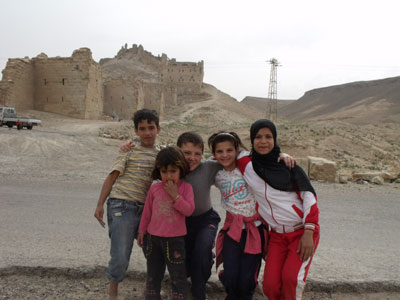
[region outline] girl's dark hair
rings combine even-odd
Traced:
[[[201,147],[203,153],[204,151],[204,142],[201,136],[198,134],[194,132],[184,132],[178,137],[177,142],[177,146],[181,148],[183,144],[188,143],[192,143],[193,145]]]
[[[174,146],[170,146],[163,149],[157,154],[154,168],[152,172],[152,178],[155,180],[161,180],[161,176],[160,171],[161,168],[166,168],[170,165],[174,166],[180,169],[180,178],[182,178],[189,173],[189,167],[185,159],[182,151],[178,148]]]
[[[246,150],[248,149],[244,146],[239,137],[235,132],[230,132],[220,131],[216,133],[215,133],[209,137],[208,141],[208,145],[212,153],[215,153],[216,147],[217,144],[222,142],[229,141],[234,145],[235,149],[239,149],[242,148]]]

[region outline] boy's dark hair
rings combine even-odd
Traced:
[[[209,137],[208,141],[208,145],[212,153],[215,153],[216,147],[217,144],[222,142],[229,141],[234,145],[235,149],[239,149],[242,148],[247,150],[248,149],[244,146],[239,137],[235,132],[231,132],[219,131],[219,132],[215,133]]]
[[[141,121],[146,120],[150,123],[152,121],[154,121],[157,127],[159,126],[159,118],[158,113],[154,110],[146,109],[142,109],[135,112],[132,119],[134,124],[135,129],[138,129],[138,125]]]
[[[180,178],[182,178],[188,174],[190,169],[185,159],[182,151],[178,148],[174,146],[170,146],[163,149],[157,154],[154,168],[152,172],[152,178],[155,180],[161,180],[161,176],[160,171],[161,168],[166,168],[170,165],[174,166],[180,169]]]
[[[204,142],[202,138],[199,134],[192,132],[184,132],[178,137],[177,144],[178,147],[181,148],[183,144],[187,143],[191,143],[196,146],[200,146],[202,150],[202,154],[204,151]]]

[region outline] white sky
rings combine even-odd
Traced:
[[[316,88],[350,82],[400,76],[400,1],[396,0],[242,0],[108,0],[0,0],[0,70],[4,69],[8,58],[33,57],[44,51],[48,56],[70,56],[75,49],[86,47],[91,48],[95,61],[107,57],[114,57],[122,45],[140,44],[154,55],[165,53],[178,61],[205,61],[205,81],[241,101],[245,96],[267,97],[270,71],[270,66],[266,61],[275,57],[283,65],[278,68],[278,99],[299,99],[306,91]]]

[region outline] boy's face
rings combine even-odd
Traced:
[[[182,151],[184,155],[185,159],[189,166],[191,172],[192,171],[194,170],[200,165],[201,161],[203,152],[202,151],[202,147],[189,142],[190,143],[184,143],[180,148]]]
[[[135,127],[135,132],[138,137],[139,135],[139,137],[141,141],[141,146],[146,147],[152,147],[154,146],[157,134],[160,132],[160,127],[156,125],[154,121],[142,120],[138,123],[138,125],[137,130]]]

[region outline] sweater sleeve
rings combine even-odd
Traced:
[[[152,216],[153,196],[153,188],[151,187],[148,193],[145,203],[139,227],[139,233],[147,234],[147,229],[150,222]]]
[[[319,226],[319,211],[317,203],[317,197],[312,193],[308,191],[305,191],[300,193],[301,197],[303,200],[303,209],[304,213],[303,220],[304,225],[314,225],[317,229]]]
[[[193,190],[191,185],[186,183],[182,187],[181,191],[178,192],[180,196],[173,205],[174,209],[178,211],[180,213],[185,216],[191,216],[194,210],[194,195]]]

